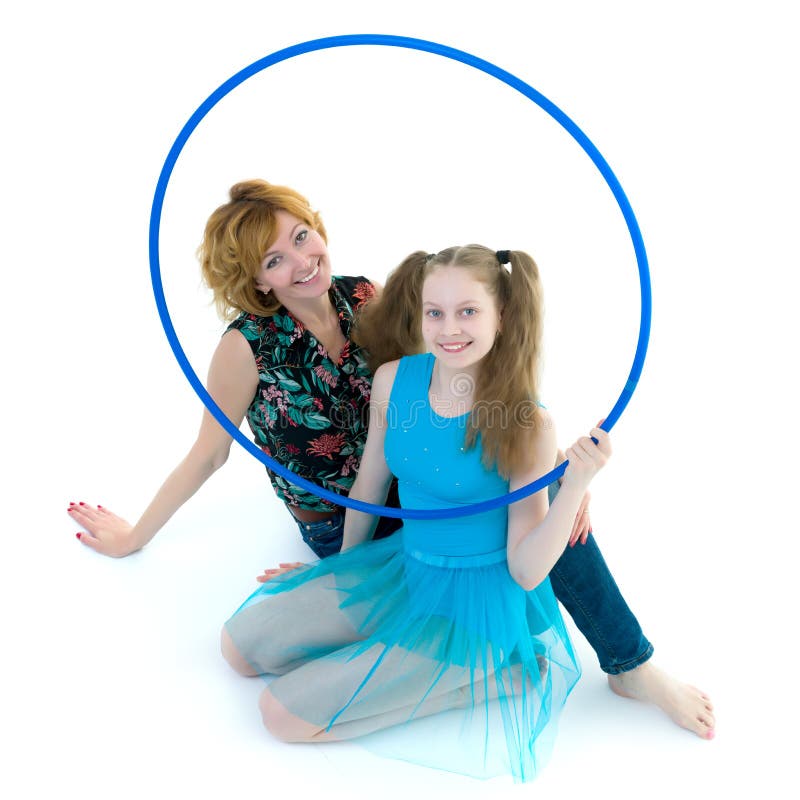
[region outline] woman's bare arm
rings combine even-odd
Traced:
[[[113,557],[123,557],[141,548],[151,540],[174,514],[228,458],[232,439],[208,411],[204,410],[201,424],[196,441],[186,456],[166,479],[136,524],[132,525],[106,508],[72,504],[69,510],[70,516],[87,531],[80,536],[82,542],[98,552]],[[258,374],[252,352],[245,338],[234,329],[223,336],[212,357],[208,377],[208,391],[225,414],[236,426],[240,425],[258,387]]]

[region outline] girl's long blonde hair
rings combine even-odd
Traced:
[[[501,329],[490,351],[480,363],[465,443],[466,448],[474,446],[480,433],[483,463],[489,468],[496,467],[505,478],[530,460],[530,437],[520,435],[520,428],[535,429],[541,422],[538,404],[538,380],[543,324],[542,288],[536,263],[522,251],[506,251],[510,270],[499,261],[497,253],[483,246],[474,244],[461,247],[452,247],[435,254],[418,251],[407,257],[389,276],[380,298],[369,303],[357,319],[352,338],[368,350],[373,373],[382,363],[425,350],[421,333],[422,286],[426,277],[436,269],[453,266],[468,269],[474,278],[483,282],[496,301],[501,318]]]

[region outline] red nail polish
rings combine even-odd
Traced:
[[[78,533],[76,533],[76,538],[80,540],[82,535],[80,532]]]
[[[97,507],[98,509],[102,509],[103,508],[102,506],[98,504]]]
[[[84,506],[85,504],[82,500],[79,504],[80,506]]]

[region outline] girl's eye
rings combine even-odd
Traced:
[[[278,264],[280,260],[280,256],[276,256],[266,262],[264,266],[268,270],[274,267]]]
[[[441,314],[441,312],[435,309],[431,309],[427,311],[427,315],[431,318],[436,319],[438,319]]]
[[[303,242],[307,239],[308,235],[308,230],[303,230],[298,232],[296,236],[295,240],[298,244]]]
[[[462,310],[462,314],[465,316],[471,316],[477,313],[477,309],[473,308],[469,307],[471,308],[466,308]]]

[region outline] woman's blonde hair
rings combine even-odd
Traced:
[[[230,201],[215,210],[206,225],[203,241],[198,251],[203,279],[212,291],[218,314],[228,321],[243,311],[260,316],[270,316],[281,306],[271,293],[265,294],[256,288],[255,282],[261,268],[263,258],[277,237],[276,212],[282,210],[296,217],[317,231],[327,243],[326,232],[318,213],[311,208],[306,198],[291,188],[271,184],[263,180],[251,180],[235,184],[230,190]]]
[[[462,247],[452,247],[432,255],[419,251],[410,255],[389,275],[380,298],[369,303],[357,318],[353,338],[370,352],[370,366],[373,371],[387,361],[425,350],[421,333],[422,288],[425,278],[436,269],[453,266],[468,269],[495,299],[501,318],[501,328],[490,351],[481,362],[476,382],[465,442],[467,448],[474,446],[480,433],[483,463],[489,468],[496,467],[505,478],[530,460],[530,436],[520,436],[520,428],[535,429],[542,419],[538,409],[538,380],[543,324],[542,288],[536,263],[522,251],[506,251],[510,270],[500,263],[497,252],[475,244]]]

